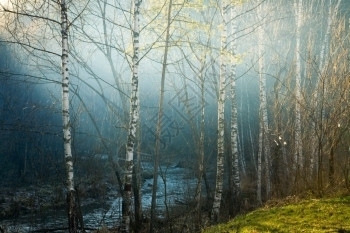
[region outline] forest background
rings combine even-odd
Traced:
[[[336,192],[350,192],[349,126],[349,32],[350,4],[344,0],[318,0],[213,1],[209,0],[127,1],[110,0],[48,1],[0,0],[0,7],[0,105],[0,170],[2,191],[0,197],[2,219],[15,219],[32,209],[40,212],[69,205],[67,224],[71,233],[82,229],[84,213],[79,206],[87,206],[99,199],[108,204],[107,210],[119,200],[114,212],[113,226],[120,226],[123,232],[161,229],[198,231],[205,225],[235,216],[239,211],[253,208],[268,200],[292,195],[321,196]],[[184,169],[172,179],[171,174],[178,168]],[[102,227],[105,217],[91,228]]]

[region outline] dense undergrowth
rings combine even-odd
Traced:
[[[283,205],[283,206],[276,205],[272,207],[268,205],[247,214],[238,216],[227,223],[212,226],[202,231],[204,233],[229,233],[240,232],[244,233],[273,232],[343,232],[341,233],[350,232],[350,196],[342,196],[344,197],[303,200],[297,203]]]

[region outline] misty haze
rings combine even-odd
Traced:
[[[350,0],[78,0],[0,0],[0,233],[19,232],[152,232],[350,232]]]

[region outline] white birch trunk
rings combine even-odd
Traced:
[[[203,60],[202,62],[201,60],[200,78],[201,98],[201,104],[200,125],[200,129],[199,150],[198,171],[198,173],[196,191],[196,209],[198,216],[199,225],[200,225],[201,219],[201,201],[202,181],[204,169],[204,158],[205,152],[204,148],[205,130],[205,96],[204,98],[205,90],[205,79],[204,72],[206,56],[205,56]]]
[[[239,147],[240,148],[241,148],[239,155],[242,167],[242,172],[245,177],[246,173],[246,161],[244,155],[245,157],[244,139],[244,131],[243,129],[239,130],[241,131],[240,137],[238,137]],[[243,87],[241,90],[241,111],[243,111]],[[241,114],[240,121],[241,128],[243,125],[243,114]],[[239,132],[238,126],[237,128],[237,132]],[[238,115],[237,116],[238,118]]]
[[[302,0],[299,0],[297,6],[295,6],[296,16],[297,21],[296,38],[296,73],[295,96],[296,100],[295,107],[295,147],[294,156],[293,167],[297,175],[297,169],[302,170],[304,162],[302,152],[301,129],[301,115],[300,111],[301,105],[300,106],[301,100],[301,53],[300,55],[301,50],[300,43],[302,20]]]
[[[324,38],[320,52],[319,63],[319,74],[321,75],[324,70],[324,68],[327,66],[323,64],[325,64],[327,59],[325,59],[325,55],[328,54],[328,50],[329,46],[330,36],[332,21],[332,0],[328,0],[328,10],[327,25],[325,34]]]
[[[241,167],[242,174],[245,176],[246,174],[246,161],[244,156],[245,154],[244,149],[242,150],[243,146],[244,148],[244,143],[243,136],[241,137],[240,138],[238,134],[237,141],[238,148],[241,148],[241,150],[238,150],[238,159],[240,163]],[[237,127],[237,133],[239,132],[238,128],[238,124]]]
[[[235,205],[238,205],[240,196],[240,181],[239,162],[237,146],[238,140],[237,141],[238,131],[237,113],[236,92],[236,63],[235,59],[231,59],[231,67],[230,71],[231,85],[230,93],[231,97],[231,135],[232,165],[231,169],[232,169],[232,185],[233,190],[232,191]],[[231,21],[232,19],[231,26],[232,27],[231,34],[231,47],[233,55],[232,57],[237,54],[237,40],[236,36],[237,26],[235,17],[237,16],[237,11],[236,6],[231,6]],[[245,164],[242,163],[243,170],[245,170]],[[235,207],[238,211],[239,206]],[[243,159],[240,160],[243,161]],[[242,139],[243,141],[243,136]]]
[[[266,86],[266,77],[264,73],[264,52],[265,54],[263,40],[264,42],[264,34],[262,26],[258,26],[258,45],[259,67],[259,76],[260,98],[260,119],[262,126],[259,130],[263,130],[262,134],[258,133],[264,138],[259,139],[259,146],[263,146],[263,150],[258,153],[264,152],[265,169],[266,187],[266,195],[268,199],[271,190],[270,171],[270,145],[268,135],[269,126],[268,123],[267,107]],[[258,16],[260,21],[262,20],[263,4],[258,7]],[[262,153],[259,158],[261,159]]]
[[[261,120],[259,120],[259,132],[258,147],[257,166],[257,201],[258,205],[261,205],[262,203],[262,193],[261,189],[262,185],[262,157],[263,149],[262,151],[263,143],[263,125]],[[261,119],[260,115],[259,118],[260,119]]]
[[[68,44],[68,29],[67,6],[65,0],[61,0],[60,7],[61,5],[61,25],[62,47],[61,65],[62,83],[62,110],[63,132],[64,150],[66,167],[67,179],[67,191],[68,213],[68,222],[69,232],[77,232],[78,227],[77,214],[75,195],[74,180],[73,160],[71,147],[72,137],[71,133],[69,101],[69,84],[68,53],[69,49]]]
[[[226,61],[227,37],[226,20],[227,10],[228,6],[225,0],[223,0],[221,8],[222,25],[221,38],[220,61],[219,89],[218,104],[218,122],[217,160],[217,166],[216,183],[214,199],[211,215],[211,219],[213,222],[217,222],[219,217],[221,201],[222,197],[223,185],[223,176],[224,168],[223,164],[224,156],[224,130],[225,126],[224,117],[225,91],[226,82],[225,80],[227,75],[226,66],[227,65]]]
[[[139,120],[139,113],[138,109],[139,103],[138,95],[139,90],[138,85],[139,78],[138,76],[139,54],[139,8],[142,0],[134,0],[133,9],[133,29],[132,33],[133,45],[132,70],[132,87],[130,103],[130,119],[128,131],[126,150],[125,169],[125,181],[123,194],[122,211],[122,220],[121,231],[126,233],[130,232],[131,198],[132,181],[133,163],[134,146],[135,142],[137,129]]]
[[[61,19],[62,47],[62,67],[61,65],[62,71],[62,116],[63,122],[64,144],[64,150],[66,162],[67,174],[67,189],[70,191],[74,191],[74,184],[73,177],[74,179],[73,166],[73,162],[71,148],[71,129],[70,125],[69,104],[69,83],[68,60],[68,39],[67,10],[65,0],[61,0]]]

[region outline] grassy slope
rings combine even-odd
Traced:
[[[299,203],[279,207],[267,208],[262,208],[247,214],[238,217],[227,223],[214,226],[204,230],[203,233],[221,233],[245,232],[249,233],[268,232],[342,232],[340,233],[350,232],[350,196],[345,197],[324,199],[314,199],[303,201]]]

